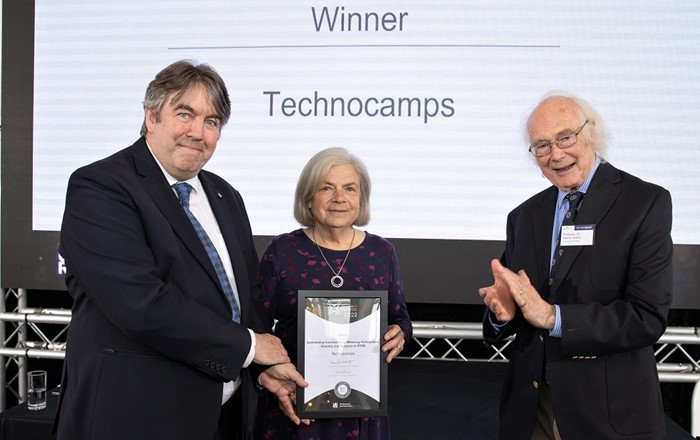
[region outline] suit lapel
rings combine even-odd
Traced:
[[[236,232],[244,225],[233,224],[238,221],[238,216],[231,212],[229,203],[235,203],[235,201],[226,200],[225,195],[231,193],[222,188],[217,188],[211,179],[209,179],[205,173],[200,173],[199,177],[213,212],[216,218],[227,248],[231,262],[239,298],[242,324],[248,314],[243,312],[247,308],[249,288],[247,275],[248,270],[241,246],[241,241]]]
[[[213,266],[200,240],[167,181],[160,168],[153,157],[143,139],[134,144],[133,153],[136,172],[142,177],[142,185],[163,215],[168,221],[176,234],[202,267],[219,287],[223,296],[224,294]]]
[[[539,204],[538,208],[533,211],[533,230],[536,265],[537,269],[537,280],[548,280],[551,254],[551,240],[555,207],[558,190],[553,186],[550,191],[545,192],[538,202]],[[541,289],[543,298],[547,298],[548,289]]]
[[[621,178],[618,170],[611,165],[606,163],[602,163],[595,174],[587,191],[577,214],[575,223],[580,225],[591,224],[599,226],[605,215],[619,195],[620,189],[616,183],[620,182]],[[555,290],[571,269],[579,254],[584,248],[584,246],[573,246],[566,250],[564,257],[560,262],[560,265],[553,283],[551,291]]]

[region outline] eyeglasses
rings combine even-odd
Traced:
[[[543,157],[548,155],[551,153],[552,145],[555,144],[558,148],[563,149],[569,148],[577,143],[577,136],[583,129],[589,121],[587,119],[582,126],[576,132],[565,131],[559,134],[553,142],[549,141],[542,141],[531,144],[529,148],[530,152],[537,157]]]

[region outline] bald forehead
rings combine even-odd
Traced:
[[[549,131],[558,127],[565,127],[570,124],[577,125],[581,117],[576,104],[571,98],[560,96],[556,96],[547,98],[537,105],[528,118],[527,127],[531,139],[535,131]]]

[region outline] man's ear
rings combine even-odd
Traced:
[[[151,132],[154,131],[154,127],[156,123],[160,121],[159,114],[156,110],[152,109],[145,108],[145,121],[147,132]]]

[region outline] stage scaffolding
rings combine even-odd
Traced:
[[[26,375],[28,358],[37,358],[61,360],[65,357],[65,339],[71,316],[70,310],[61,309],[27,308],[27,289],[3,289],[0,301],[0,379],[0,411],[6,409],[6,391],[15,395],[20,402],[26,401]],[[433,322],[413,321],[413,350],[401,358],[442,361],[475,362],[507,362],[508,351],[512,338],[486,348],[486,356],[481,351],[477,357],[472,357],[465,341],[482,341],[481,323],[445,322]],[[687,348],[692,345],[700,345],[700,327],[669,327],[654,346],[660,382],[685,383],[694,384],[691,402],[691,435],[700,437],[700,355],[694,357]]]

